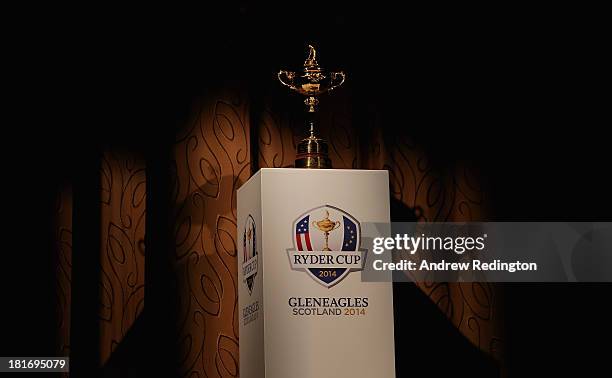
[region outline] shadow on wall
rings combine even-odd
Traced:
[[[500,368],[497,362],[474,345],[453,325],[433,300],[412,282],[394,283],[394,315],[395,337],[396,371],[398,378],[418,376],[437,377],[459,376],[482,377],[497,377],[501,375]],[[414,208],[407,206],[395,198],[391,198],[391,220],[395,222],[417,222],[417,216]]]

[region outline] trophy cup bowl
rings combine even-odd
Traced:
[[[328,72],[320,67],[316,60],[316,51],[312,45],[308,45],[309,49],[309,53],[307,58],[304,63],[304,70],[299,74],[295,72],[282,70],[277,75],[280,82],[292,90],[307,97],[304,102],[308,107],[308,112],[311,113],[315,112],[318,101],[317,97],[326,92],[330,91],[344,83],[346,77],[343,72]]]
[[[340,223],[339,221],[332,221],[326,218],[327,219],[325,219],[321,221],[317,221],[313,222],[315,225],[320,231],[328,233],[335,229],[339,227]]]
[[[318,101],[317,97],[324,93],[328,92],[343,84],[346,78],[344,72],[326,72],[321,69],[314,71],[306,71],[299,75],[294,72],[281,70],[278,74],[278,78],[281,83],[297,93],[306,96],[304,102],[308,108],[309,113],[315,112]]]

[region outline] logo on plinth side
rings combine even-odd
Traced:
[[[308,211],[298,217],[294,222],[292,227],[294,248],[287,250],[290,262],[291,269],[305,272],[318,283],[328,288],[337,284],[345,278],[352,272],[362,270],[366,255],[366,249],[360,249],[360,224],[353,216],[341,209],[330,205],[323,205]]]
[[[245,282],[248,288],[250,294],[252,294],[255,278],[258,269],[257,232],[255,221],[253,217],[249,215],[246,220],[243,232],[243,257],[242,264],[243,282]]]

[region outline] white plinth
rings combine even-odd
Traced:
[[[238,269],[240,376],[244,378],[344,378],[395,378],[392,288],[391,283],[362,283],[360,267],[372,251],[364,251],[360,243],[360,224],[364,222],[389,222],[388,171],[344,170],[266,169],[259,171],[238,190]],[[324,232],[327,228],[328,232],[327,251]]]

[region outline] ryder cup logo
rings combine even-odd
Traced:
[[[243,261],[242,266],[243,280],[247,285],[250,294],[252,293],[255,277],[257,273],[258,264],[257,257],[257,250],[256,227],[253,217],[249,215],[245,223],[243,234]]]
[[[365,250],[360,249],[360,226],[358,221],[349,214],[341,209],[328,205],[324,205],[313,209],[299,216],[294,223],[292,229],[294,236],[294,248],[287,250],[289,257],[291,268],[298,271],[304,271],[320,284],[329,288],[343,280],[350,272],[362,270],[365,258]]]

